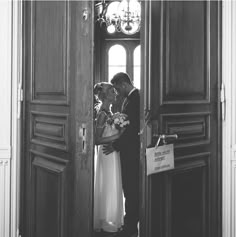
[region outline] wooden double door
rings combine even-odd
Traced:
[[[142,61],[140,118],[142,127],[145,122],[145,113],[151,113],[151,120],[141,136],[140,173],[141,177],[140,190],[140,237],[210,237],[221,236],[221,133],[220,120],[221,28],[221,3],[212,1],[172,1],[142,1],[142,24],[141,35]],[[23,8],[23,55],[24,101],[24,112],[21,178],[21,208],[20,231],[22,237],[93,237],[93,99],[94,65],[99,62],[94,62],[94,1],[23,1]],[[175,142],[175,170],[146,177],[145,168],[145,149],[151,140],[154,144],[156,134],[177,134],[178,138]]]
[[[143,195],[143,214],[146,225],[142,236],[200,237],[221,236],[221,121],[221,109],[219,100],[220,96],[221,68],[221,3],[216,1],[151,1],[145,4],[145,18],[146,23],[143,36],[144,38],[143,61],[144,68],[142,76],[146,79],[143,83],[144,93],[143,108],[147,109],[145,113],[151,112],[152,119],[151,128],[151,139],[148,131],[147,138],[143,137],[144,148],[150,141],[155,142],[155,134],[177,134],[178,138],[175,142],[175,169],[171,171],[153,175],[147,178]],[[143,152],[140,160],[145,160]]]

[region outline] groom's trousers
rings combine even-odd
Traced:
[[[122,184],[125,200],[125,211],[126,213],[124,219],[124,227],[132,233],[135,233],[137,230],[137,224],[139,220],[139,149],[137,148],[135,149],[127,149],[123,151],[120,151],[121,163]]]

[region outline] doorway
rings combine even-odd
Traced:
[[[108,28],[105,23],[101,24],[103,21],[104,16],[99,15],[95,15],[95,49],[94,47],[95,55],[95,60],[94,64],[95,70],[95,74],[94,83],[103,82],[110,82],[112,78],[116,73],[120,72],[124,72],[128,74],[135,88],[140,89],[141,62],[141,58],[140,31],[133,34],[126,34],[119,30],[113,33],[109,33]],[[112,224],[102,220],[100,225],[101,229],[99,226],[98,221],[96,221],[96,227],[95,236],[111,236],[115,234],[109,229],[116,229],[115,231],[119,232],[121,228],[110,227]],[[125,98],[119,95],[116,97],[116,101],[112,105],[112,113],[121,112],[121,109],[124,99]],[[109,15],[109,10],[112,5],[120,2],[117,1],[107,1],[108,6],[107,8],[106,14]],[[95,14],[103,11],[96,8],[101,7],[101,2],[95,3]],[[94,171],[95,175],[94,181],[97,177],[96,166],[98,158],[95,154],[94,159],[95,167]],[[102,211],[98,212],[100,213],[95,216],[99,219],[99,214],[103,215]],[[136,159],[139,160],[138,154]],[[96,213],[97,208],[94,208]],[[95,194],[96,200],[98,199]],[[110,232],[109,234],[108,229]]]
[[[140,168],[141,172],[140,237],[165,236],[177,237],[182,236],[221,236],[221,226],[217,224],[221,219],[221,131],[220,95],[221,45],[221,2],[204,1],[194,2],[142,1],[143,17],[141,32],[141,129],[145,123],[145,113],[151,113],[151,120],[145,128],[141,140]],[[21,235],[29,237],[46,236],[77,236],[92,237],[93,175],[93,101],[92,94],[94,81],[103,79],[95,79],[94,74],[101,75],[100,69],[94,63],[93,44],[97,33],[94,27],[94,5],[93,1],[39,2],[23,2],[24,28],[23,45],[23,72],[25,97],[24,106],[24,139],[22,161],[22,173],[23,187]],[[168,172],[146,176],[145,169],[145,147],[155,144],[158,134],[178,134],[179,138],[175,143],[175,154],[176,168]]]

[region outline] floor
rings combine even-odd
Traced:
[[[94,237],[115,237],[116,233],[102,232],[95,232]]]
[[[95,232],[94,237],[115,237],[117,233],[102,232]],[[139,237],[139,235],[137,236]]]

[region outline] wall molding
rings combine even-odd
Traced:
[[[0,159],[10,159],[11,157],[11,147],[0,147]]]
[[[22,0],[12,1],[11,9],[12,15],[12,22],[11,26],[12,32],[11,38],[12,46],[11,73],[12,71],[11,104],[11,144],[12,148],[11,157],[11,190],[10,207],[11,205],[10,214],[10,232],[9,237],[19,237],[19,218],[20,196],[20,143],[21,145],[20,136],[20,128],[21,120],[20,116],[21,112],[21,102],[20,96],[22,85]]]
[[[0,49],[1,53],[0,60],[1,67],[0,69],[1,77],[0,100],[1,115],[0,122],[0,237],[10,237],[11,229],[11,176],[12,172],[11,168],[12,162],[12,141],[11,143],[12,135],[11,133],[12,131],[11,121],[12,117],[12,92],[11,94],[12,86],[12,1],[2,1],[0,9],[0,23],[1,27],[0,40]]]
[[[233,166],[235,158],[236,145],[235,144],[235,130],[236,126],[235,107],[235,87],[235,80],[236,72],[235,68],[236,64],[236,55],[235,57],[236,49],[236,33],[235,29],[236,21],[236,2],[232,1],[224,0],[222,2],[222,81],[225,86],[225,98],[226,102],[225,119],[222,123],[222,192],[222,237],[235,237],[235,221],[236,207],[232,201],[236,198],[235,194],[235,190],[234,186],[236,182],[236,170]]]
[[[236,207],[236,161],[232,161],[232,183],[231,188],[232,192],[231,199],[231,205],[232,209],[231,218],[232,216],[231,221],[231,227],[232,225],[231,232],[232,230],[231,235],[233,237],[234,237],[236,233],[236,223],[235,225],[236,221],[235,213]]]
[[[0,236],[2,236],[6,237],[10,236],[10,166],[11,161],[8,159],[0,159],[0,188],[1,186],[0,193]]]
[[[236,103],[236,96],[235,94],[236,84],[235,80],[236,74],[236,31],[235,27],[236,23],[236,2],[234,1],[230,1],[231,3],[231,41],[231,94],[231,116],[232,120],[231,125],[232,128],[231,133],[231,157],[230,155],[231,163],[231,189],[229,190],[230,200],[231,209],[231,213],[230,217],[231,217],[230,229],[231,231],[230,236],[233,237],[236,235],[236,217],[235,219],[236,211],[236,186],[235,188],[236,182],[236,129],[236,107],[235,109]]]

